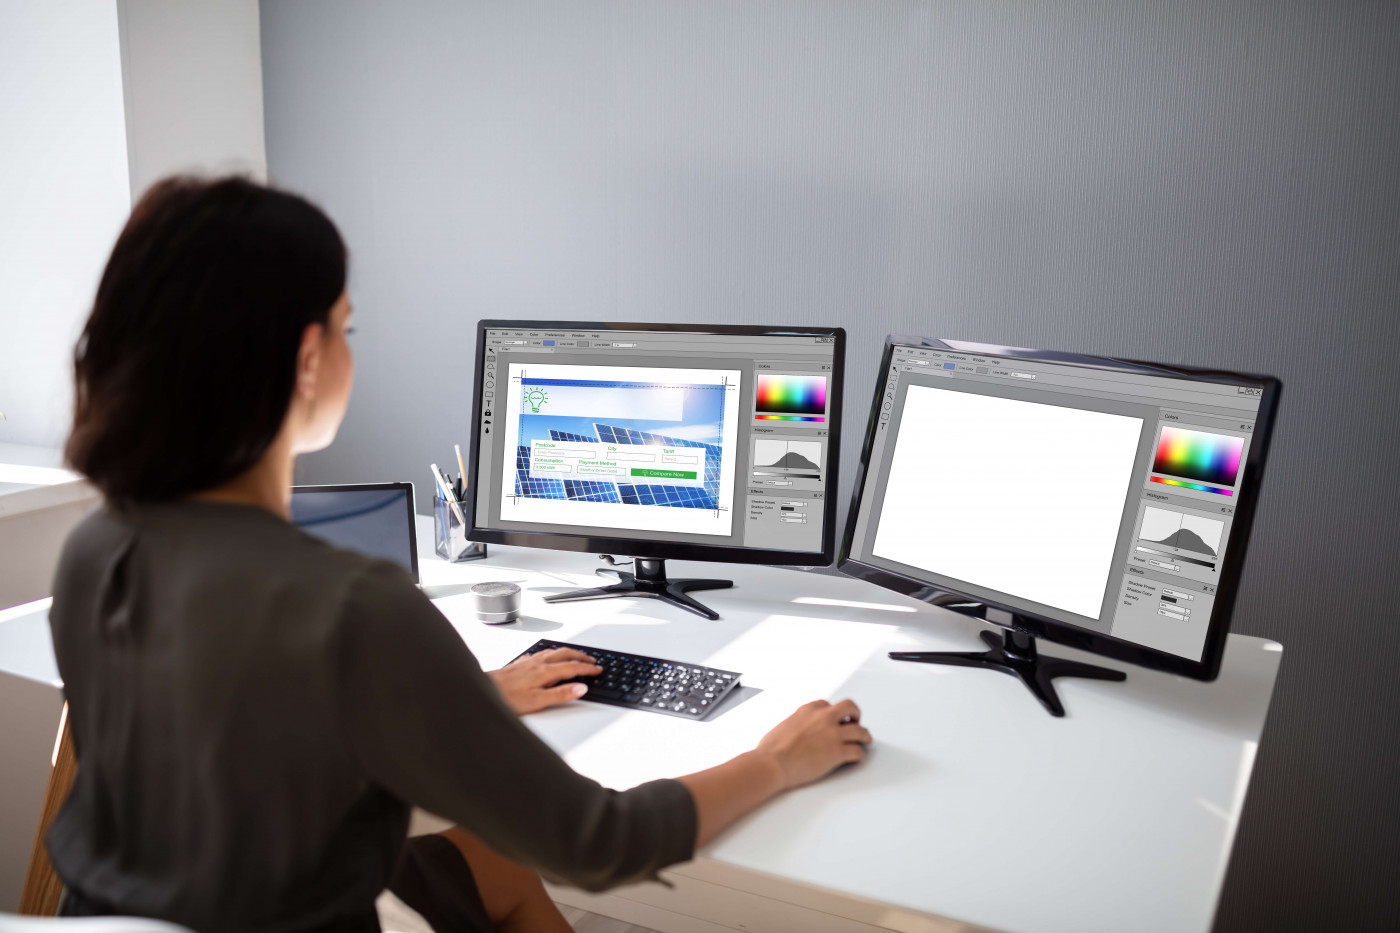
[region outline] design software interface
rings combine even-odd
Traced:
[[[1083,366],[1024,361],[897,345],[883,381],[877,424],[851,548],[852,559],[1195,661],[1201,657],[1261,395],[1257,387],[1119,373]]]
[[[821,553],[827,475],[835,337],[768,336],[642,331],[488,329],[480,371],[483,415],[478,426],[477,525],[492,529],[638,537],[650,540]]]

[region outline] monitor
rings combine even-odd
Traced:
[[[841,328],[601,323],[490,320],[479,322],[473,400],[474,439],[468,471],[475,482],[467,497],[471,539],[484,542],[632,556],[632,571],[599,568],[613,585],[548,596],[549,602],[621,596],[662,598],[711,619],[719,616],[687,593],[733,585],[725,580],[669,580],[663,564],[666,558],[808,566],[829,566],[835,554],[835,509],[845,335]]]
[[[377,483],[346,485],[293,486],[290,507],[292,522],[309,534],[337,547],[399,563],[419,583],[415,529],[414,489],[412,483]]]
[[[1019,675],[1054,714],[1064,714],[1050,681],[1055,675],[1122,679],[1123,673],[1073,661],[1036,657],[1036,637],[1152,668],[1210,681],[1218,672],[1263,472],[1281,383],[1271,377],[926,338],[890,336],[884,349],[839,561],[841,571],[1011,630],[1003,637],[983,631],[990,650],[981,654],[893,653],[896,659],[991,667]]]

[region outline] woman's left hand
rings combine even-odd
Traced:
[[[586,693],[586,686],[578,683],[560,683],[571,678],[601,674],[602,670],[590,656],[572,648],[555,648],[517,659],[501,669],[488,672],[496,684],[506,702],[517,714],[522,715],[575,700]]]

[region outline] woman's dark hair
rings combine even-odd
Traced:
[[[262,457],[281,427],[292,399],[300,341],[308,324],[328,322],[330,310],[344,290],[347,258],[343,240],[328,217],[305,199],[240,178],[206,180],[177,176],[154,185],[134,208],[105,268],[91,313],[74,351],[75,389],[74,423],[65,451],[69,464],[92,480],[113,504],[171,500],[222,484],[249,469]]]

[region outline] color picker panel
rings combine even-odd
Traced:
[[[827,377],[823,376],[772,374],[759,374],[757,378],[756,399],[757,418],[769,420],[822,420],[818,417],[825,414],[827,402]]]
[[[1153,472],[1216,485],[1233,486],[1238,476],[1244,443],[1242,438],[1172,427],[1163,427],[1156,452],[1153,468]]]

